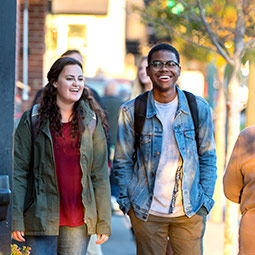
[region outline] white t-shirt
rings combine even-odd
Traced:
[[[175,183],[175,176],[179,163],[180,155],[173,131],[173,124],[177,108],[178,102],[178,97],[176,96],[174,100],[168,103],[160,103],[155,101],[157,116],[161,122],[163,126],[163,136],[162,149],[159,164],[156,175],[154,190],[153,199],[150,210],[150,214],[166,217],[175,217],[185,215],[183,210],[181,188],[179,185],[179,190],[177,195],[175,207],[173,213],[169,214],[170,204],[172,199],[173,191]]]

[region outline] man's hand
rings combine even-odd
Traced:
[[[97,234],[99,235],[97,235],[97,239],[96,243],[98,244],[102,244],[108,240],[109,236],[107,235],[102,234],[104,235]]]
[[[12,238],[20,242],[24,242],[25,241],[24,236],[24,231],[14,231],[16,232],[12,232]]]

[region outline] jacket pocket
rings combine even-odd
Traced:
[[[150,160],[151,148],[152,140],[152,136],[150,135],[142,135],[140,139],[140,147],[138,157],[140,160],[140,161],[145,163],[146,165],[146,161]]]
[[[140,139],[140,143],[143,144],[147,144],[151,142],[151,135],[142,135]]]
[[[185,144],[186,148],[186,154],[188,158],[192,157],[190,156],[196,154],[197,156],[197,145],[195,137],[195,131],[193,130],[186,130],[188,131],[184,131]]]

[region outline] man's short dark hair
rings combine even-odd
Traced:
[[[178,63],[180,63],[180,57],[178,51],[172,46],[166,43],[162,43],[155,45],[150,51],[148,55],[148,64],[150,63],[153,53],[158,52],[156,51],[166,50],[164,51],[169,51],[175,54],[176,58]]]

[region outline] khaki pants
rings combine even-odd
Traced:
[[[190,218],[185,216],[170,218],[155,216],[151,214],[146,222],[145,222],[137,218],[134,213],[133,209],[129,210],[129,215],[135,235],[136,239],[137,255],[166,255],[167,245],[167,240],[169,236],[174,255],[203,255],[203,239],[205,228],[207,211],[203,206],[195,215]]]

